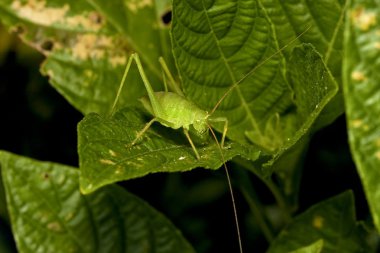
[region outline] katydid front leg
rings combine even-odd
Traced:
[[[218,117],[216,118],[209,118],[210,123],[211,122],[216,122],[214,123],[220,122],[224,122],[223,132],[222,135],[222,139],[220,145],[222,149],[224,146],[225,138],[227,133],[228,127],[228,119],[224,117]]]

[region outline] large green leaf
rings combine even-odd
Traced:
[[[214,115],[227,117],[229,121],[228,136],[234,140],[244,141],[246,130],[254,130],[261,138],[264,123],[275,114],[284,112],[291,104],[290,90],[284,77],[281,54],[274,55],[278,50],[277,42],[271,24],[259,2],[254,0],[223,1],[185,0],[173,0],[172,42],[174,54],[184,90],[187,97],[198,104],[201,108],[210,111],[230,88],[234,86],[234,88],[221,104]],[[253,73],[249,73],[264,60],[271,56],[273,57]]]
[[[342,45],[345,1],[337,0],[311,1],[303,1],[299,0],[293,1],[267,0],[261,0],[270,18],[274,25],[280,47],[288,46],[284,49],[285,55],[289,57],[293,47],[301,43],[311,43],[321,55],[335,77],[340,80],[342,55]],[[289,45],[288,44],[307,29],[307,31],[294,42]]]
[[[342,61],[342,50],[345,4],[344,0],[305,1],[299,0],[295,1],[261,0],[270,18],[274,25],[280,47],[288,46],[284,49],[284,53],[288,58],[293,47],[300,43],[311,43],[321,55],[326,64],[339,85],[341,85]],[[331,102],[323,111],[315,127],[320,128],[331,123],[338,116],[342,114],[344,109],[342,95],[340,91],[335,98]],[[293,41],[298,35],[303,33],[307,29],[306,33],[299,37],[297,41]],[[289,44],[290,40],[294,42]]]
[[[2,172],[5,184],[13,230],[19,252],[113,252],[159,252],[163,253],[194,252],[190,245],[166,218],[141,200],[118,187],[112,186],[104,188],[91,195],[84,196],[80,194],[78,181],[79,171],[73,168],[53,163],[41,162],[11,154],[6,152],[1,152],[0,157]]]
[[[273,129],[271,133],[267,134],[268,142],[273,141],[279,135],[290,128],[294,132],[287,130],[293,135],[287,134],[288,139],[282,143],[282,147],[264,167],[263,171],[269,174],[274,170],[277,174],[278,178],[283,190],[284,195],[288,198],[289,204],[296,208],[297,204],[297,198],[301,176],[302,162],[302,158],[309,141],[310,134],[312,133],[312,128],[317,124],[316,120],[327,105],[333,98],[339,89],[337,85],[321,57],[310,44],[304,44],[294,48],[290,57],[288,67],[288,76],[289,80],[292,85],[294,103],[296,109],[284,116],[285,122],[269,129]]]
[[[323,240],[323,248],[321,252],[348,252],[372,252],[366,241],[367,234],[362,225],[355,221],[354,201],[352,192],[346,192],[324,201],[312,207],[295,218],[280,234],[271,244],[268,253],[279,253],[292,251],[321,239]]]
[[[344,87],[349,137],[350,145],[354,158],[367,198],[374,222],[379,232],[380,230],[380,185],[378,181],[380,177],[380,122],[379,118],[380,112],[380,77],[379,73],[380,65],[380,39],[378,18],[380,15],[380,2],[368,0],[366,1],[351,1],[347,15],[347,21],[345,43],[344,72]]]
[[[82,192],[89,193],[104,185],[119,181],[143,176],[150,173],[187,171],[199,167],[218,169],[225,160],[229,160],[236,155],[240,155],[247,159],[255,160],[260,155],[258,149],[241,145],[236,143],[226,143],[223,152],[224,161],[222,158],[219,147],[211,137],[208,143],[197,148],[201,157],[198,161],[191,147],[181,130],[175,130],[164,127],[157,123],[150,128],[143,137],[141,141],[132,146],[129,145],[136,138],[136,133],[142,129],[148,120],[141,111],[131,108],[124,108],[110,118],[100,116],[96,114],[90,114],[81,121],[78,127],[78,143],[81,174],[80,181]]]
[[[295,106],[290,112],[283,116],[283,121],[273,125],[276,127],[269,127],[270,131],[266,134],[268,143],[274,139],[281,139],[282,135],[288,138],[281,143],[281,148],[274,156],[273,160],[268,165],[272,166],[274,161],[278,160],[285,154],[290,154],[294,153],[297,155],[292,158],[299,156],[302,151],[297,145],[305,146],[313,125],[321,112],[334,96],[338,89],[337,85],[320,56],[311,45],[306,44],[294,48],[288,64],[288,76],[293,92],[293,98]],[[286,155],[283,159],[289,159]],[[288,161],[286,167],[290,167]],[[254,134],[251,138],[257,137]],[[299,159],[296,159],[292,162],[295,162]],[[248,133],[249,138],[251,133]]]
[[[278,151],[282,153],[299,140],[299,136],[307,132],[321,111],[328,103],[335,94],[337,88],[321,58],[318,63],[308,56],[297,56],[297,60],[301,62],[301,57],[305,58],[302,63],[308,66],[306,70],[299,64],[295,67],[286,65],[277,45],[278,41],[273,31],[271,23],[259,1],[252,0],[224,1],[173,1],[173,17],[172,36],[173,50],[183,85],[187,98],[194,101],[203,109],[210,110],[223,98],[223,100],[215,114],[219,116],[227,117],[229,121],[228,137],[239,142],[245,142],[247,137],[268,152]],[[285,71],[293,73],[298,71],[297,76],[289,80],[284,76]],[[300,88],[304,92],[312,92],[305,94],[297,94],[296,101],[292,100],[292,93],[297,93]],[[309,106],[314,106],[318,110],[310,110]],[[307,30],[304,25],[298,29]],[[227,96],[223,97],[227,92],[231,92]],[[302,110],[311,114],[306,115]],[[294,115],[294,109],[298,114]],[[313,100],[309,103],[311,96]],[[318,77],[320,73],[322,78]]]
[[[59,92],[80,111],[84,113],[94,112],[108,113],[114,99],[118,88],[128,52],[141,49],[141,54],[147,64],[147,70],[154,85],[161,86],[158,59],[157,54],[167,56],[168,38],[168,29],[162,25],[159,25],[158,10],[164,12],[164,2],[159,4],[160,9],[156,10],[155,3],[151,2],[146,7],[132,11],[127,6],[136,2],[131,0],[118,4],[104,6],[94,1],[77,0],[65,1],[56,0],[48,1],[37,1],[5,0],[0,3],[1,20],[19,34],[23,40],[47,56],[47,60],[43,65],[41,71],[50,77],[50,81]],[[139,85],[128,87],[128,92],[123,92],[121,98],[121,104],[132,104],[145,93],[141,80]],[[121,31],[120,27],[125,27],[125,15],[130,23],[131,14],[139,14],[139,20],[145,20],[139,23],[139,29],[128,28]],[[134,66],[127,82],[137,83],[140,78]],[[147,32],[153,30],[157,31],[148,36]],[[124,15],[121,19],[117,17]],[[151,46],[150,50],[145,49]],[[113,16],[114,13],[119,15]]]

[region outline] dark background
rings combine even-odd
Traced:
[[[0,149],[41,160],[51,161],[78,167],[76,125],[84,117],[49,85],[46,79],[39,74],[39,66],[43,59],[41,55],[24,45],[13,36],[9,36],[0,25]],[[185,235],[194,246],[198,252],[237,252],[237,241],[230,198],[223,170],[215,172],[198,169],[191,172],[178,174],[157,174],[121,183],[125,188],[141,197],[170,218],[173,222]],[[312,139],[305,159],[299,199],[300,206],[297,213],[302,212],[312,205],[349,189],[354,191],[358,220],[369,220],[370,218],[362,187],[349,151],[344,114],[332,124],[314,135]],[[237,205],[243,232],[243,242],[247,252],[263,252],[268,245],[258,228],[254,219],[248,212],[248,208],[242,196],[236,191]],[[262,203],[269,208],[273,208],[275,203],[270,193],[258,179],[252,176],[251,180]],[[3,218],[0,222],[0,239],[12,240],[8,223]],[[232,168],[233,164],[228,165]]]

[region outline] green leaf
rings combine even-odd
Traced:
[[[0,158],[13,230],[19,252],[132,252],[159,252],[163,253],[176,252],[194,252],[190,245],[166,218],[141,200],[117,186],[112,186],[104,188],[91,195],[84,196],[80,194],[78,181],[79,171],[67,166],[46,162],[41,162],[11,154],[6,152],[0,152]]]
[[[205,1],[173,1],[173,25],[172,30],[173,50],[185,92],[187,98],[195,102],[203,109],[209,111],[223,98],[216,115],[225,117],[229,119],[228,138],[245,143],[247,138],[267,152],[281,154],[299,140],[300,136],[307,132],[322,110],[336,93],[336,85],[319,55],[313,49],[306,49],[312,52],[305,56],[300,54],[290,59],[290,64],[285,66],[284,60],[277,44],[277,39],[265,11],[258,1],[250,0],[240,0],[235,2],[217,1],[213,2]],[[298,94],[294,102],[292,98],[293,93],[300,92],[296,89],[306,92],[319,92],[315,94]],[[307,108],[310,97],[314,99],[310,106],[322,106],[316,110]],[[289,84],[284,71],[290,71]],[[300,62],[307,65],[309,69],[305,70]],[[322,79],[316,75],[323,73]],[[314,113],[306,116],[306,112]],[[224,98],[227,92],[231,92]]]
[[[318,1],[300,1],[302,0],[293,1],[263,0],[262,2],[274,26],[280,47],[288,46],[283,51],[286,57],[289,58],[293,47],[301,43],[311,43],[319,53],[339,85],[341,85],[343,36],[345,5],[345,1],[340,0]],[[323,111],[319,118],[316,127],[318,129],[329,124],[343,113],[344,108],[342,95],[340,91],[336,96]],[[296,37],[304,32],[306,32],[295,41]]]
[[[323,240],[318,240],[310,245],[303,247],[294,251],[289,252],[291,253],[320,253],[323,247]]]
[[[379,32],[380,26],[378,22],[378,18],[380,14],[380,5],[378,1],[371,1],[351,1],[347,15],[347,21],[345,41],[344,72],[344,88],[350,147],[361,179],[377,231],[380,231],[380,187],[378,180],[380,177],[380,123],[378,115],[380,114],[379,97],[380,99],[380,77],[379,73],[380,65],[380,53]]]
[[[222,158],[219,147],[211,137],[208,144],[196,146],[201,157],[198,161],[191,147],[181,130],[175,130],[162,126],[158,123],[153,124],[140,141],[133,146],[129,146],[138,133],[149,120],[144,115],[141,111],[131,108],[124,108],[110,118],[100,116],[96,114],[89,114],[78,125],[78,145],[81,174],[80,181],[82,193],[89,193],[104,185],[133,178],[141,177],[150,173],[187,171],[199,167],[218,169],[227,160],[235,156],[240,155],[247,159],[256,160],[260,153],[256,148],[230,142],[226,143],[223,152],[224,161]]]
[[[268,253],[286,252],[296,250],[305,245],[311,244],[318,240],[323,240],[323,248],[322,252],[371,252],[365,238],[367,234],[362,225],[355,221],[355,215],[353,194],[349,191],[317,204],[295,218],[292,223],[288,225],[271,244]]]
[[[278,131],[274,131],[270,134],[267,134],[268,137],[267,142],[274,138],[282,138],[276,134],[283,132],[287,139],[283,142],[280,150],[276,153],[271,161],[269,161],[265,167],[273,166],[273,162],[282,163],[284,161],[276,161],[280,159],[288,160],[287,155],[294,153],[296,158],[302,154],[302,148],[297,145],[306,147],[307,142],[313,126],[322,111],[335,95],[338,91],[338,87],[332,76],[320,56],[311,45],[305,44],[300,46],[295,47],[289,60],[288,69],[288,78],[292,86],[295,109],[283,117],[283,122],[277,127]],[[289,163],[284,167],[288,167]],[[272,170],[276,170],[275,166]]]
[[[72,104],[80,111],[85,114],[91,112],[108,113],[116,95],[126,61],[127,54],[133,50],[140,50],[135,45],[142,47],[149,47],[153,40],[157,42],[150,51],[142,52],[147,64],[147,71],[154,86],[160,87],[161,75],[157,55],[162,54],[160,46],[168,47],[168,28],[157,25],[157,17],[153,2],[148,8],[153,10],[148,13],[142,13],[139,17],[146,21],[140,24],[139,29],[125,30],[129,34],[119,32],[120,27],[124,25],[124,19],[120,20],[110,14],[128,10],[128,2],[120,6],[110,4],[106,10],[94,2],[92,6],[86,1],[71,0],[63,2],[58,0],[33,2],[34,1],[6,0],[0,3],[1,20],[13,30],[17,32],[24,41],[46,55],[47,59],[42,66],[41,70],[43,74],[48,75],[53,86]],[[141,85],[129,87],[129,91],[121,94],[121,104],[127,105],[136,103],[136,99],[142,96],[145,92],[138,73],[134,66],[129,74],[127,82],[136,83],[137,79]],[[152,29],[157,31],[148,37],[143,37]],[[151,52],[150,57],[145,57],[147,52]]]
[[[271,24],[259,2],[254,0],[222,1],[207,1],[173,0],[173,9],[172,40],[174,54],[186,97],[199,105],[202,109],[210,111],[228,90],[233,88],[227,97],[222,101],[215,115],[227,117],[229,121],[228,138],[242,142],[246,140],[245,132],[254,130],[259,137],[264,135],[263,130],[267,121],[277,113],[282,114],[291,104],[290,90],[284,76],[282,58],[281,54],[275,54],[278,50],[277,42]],[[256,144],[260,145],[260,138]],[[266,60],[265,64],[261,63]]]
[[[337,79],[340,81],[342,55],[343,47],[342,40],[343,36],[344,12],[345,5],[344,1],[339,0],[319,1],[312,1],[306,2],[299,0],[293,1],[261,0],[274,26],[280,47],[288,46],[282,51],[289,58],[293,47],[303,43],[311,43],[321,55],[326,64]],[[289,45],[290,42],[297,38],[297,35],[306,32],[301,36],[296,41]]]

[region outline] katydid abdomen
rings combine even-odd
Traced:
[[[199,137],[203,137],[203,135],[207,134],[208,127],[207,123],[208,113],[200,108],[192,102],[184,97],[175,93],[171,92],[154,92],[155,97],[161,106],[162,111],[159,114],[155,114],[151,105],[148,97],[144,97],[140,100],[144,106],[152,115],[156,117],[159,122],[163,125],[174,129],[178,129],[182,127],[187,130],[190,130],[190,126],[193,126],[196,131],[196,133]]]

